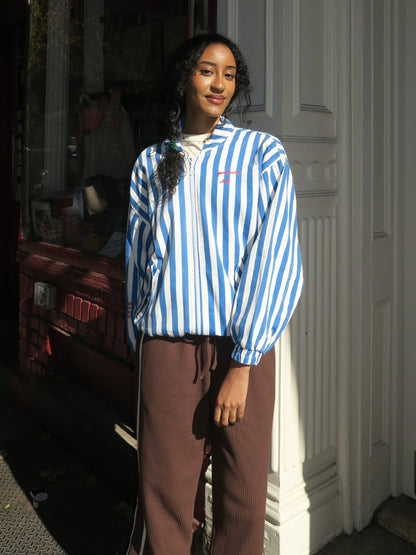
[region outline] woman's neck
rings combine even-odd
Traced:
[[[214,118],[202,118],[200,117],[196,118],[192,118],[192,116],[186,116],[185,119],[183,131],[185,133],[194,135],[211,133],[215,128],[219,122],[220,118],[212,119]]]

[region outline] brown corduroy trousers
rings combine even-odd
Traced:
[[[129,551],[129,555],[189,555],[192,541],[192,524],[194,504],[204,453],[205,439],[210,438],[212,449],[213,505],[213,532],[211,550],[212,555],[261,555],[263,550],[264,525],[268,470],[275,388],[275,362],[273,350],[264,355],[258,366],[251,368],[245,414],[241,422],[226,428],[217,428],[213,422],[213,408],[219,388],[229,367],[233,345],[229,338],[193,336],[181,338],[151,338],[145,335],[137,348],[140,353],[140,375],[138,423],[139,498]]]

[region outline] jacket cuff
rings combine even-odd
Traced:
[[[245,349],[238,345],[235,345],[231,355],[233,359],[242,364],[247,365],[257,365],[262,357],[262,353],[260,351]]]

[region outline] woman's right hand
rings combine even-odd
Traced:
[[[243,365],[232,359],[229,370],[221,386],[216,400],[216,404],[214,410],[214,422],[219,427],[227,427],[241,421],[244,416],[247,395],[249,382],[250,366]]]

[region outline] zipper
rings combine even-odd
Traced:
[[[190,193],[192,209],[192,223],[194,240],[192,241],[193,247],[193,254],[194,262],[193,266],[194,272],[195,296],[195,304],[197,328],[201,330],[201,308],[200,304],[201,296],[200,269],[199,246],[199,231],[198,233],[199,226],[198,213],[199,191],[196,185],[194,167],[195,169],[195,160],[191,157],[189,157],[189,167],[190,189]]]

